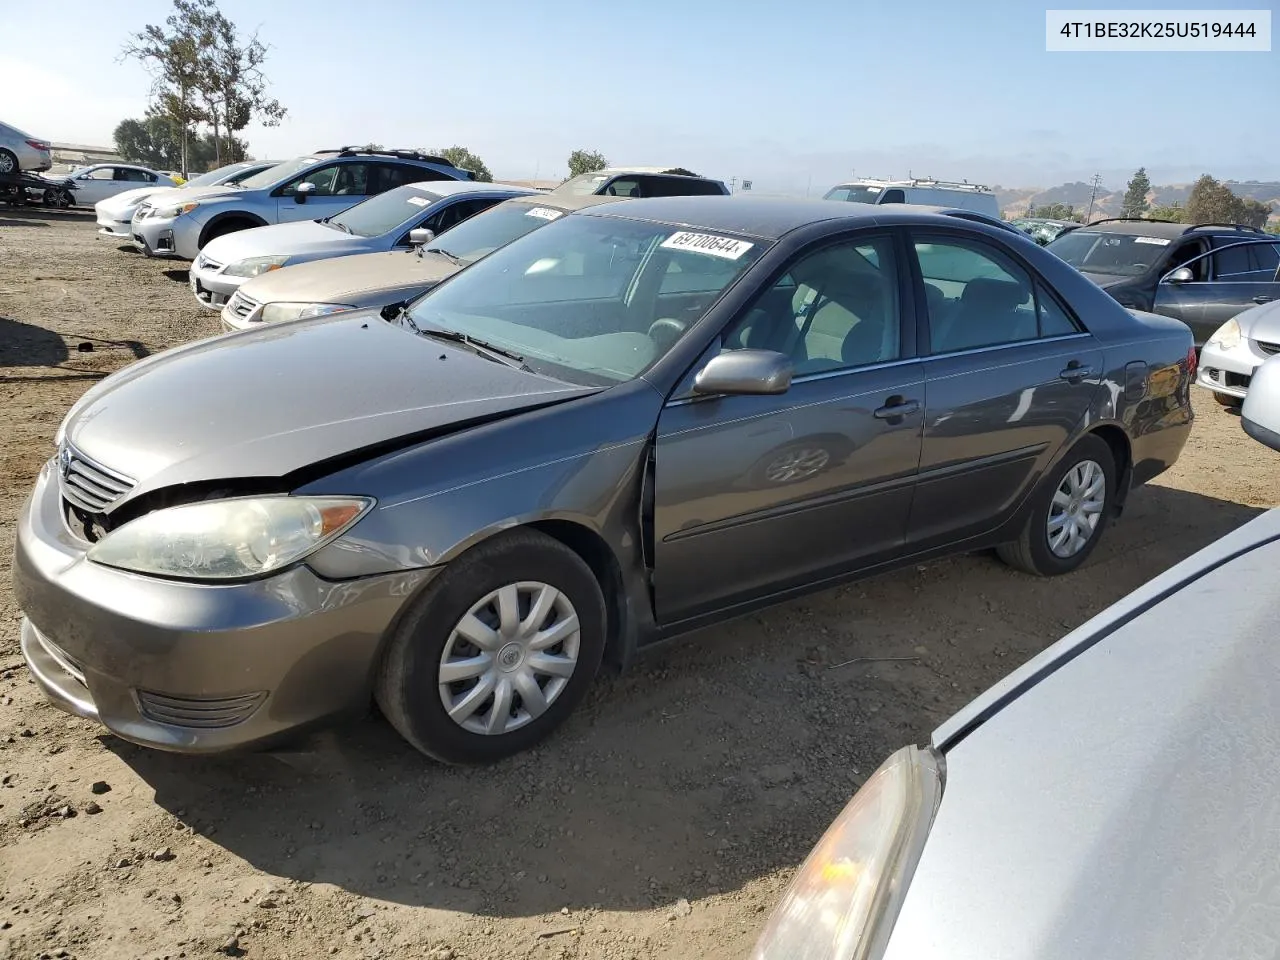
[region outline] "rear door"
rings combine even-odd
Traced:
[[[910,292],[900,280],[901,248],[890,232],[862,234],[799,255],[723,333],[724,349],[775,349],[793,357],[796,376],[783,395],[696,397],[679,389],[659,417],[655,452],[654,543],[654,590],[658,619],[665,625],[888,559],[901,553],[919,456],[923,386],[921,366],[914,358],[914,325],[906,322]],[[665,276],[664,284],[687,285],[697,271]]]
[[[908,546],[914,550],[959,541],[990,531],[1010,517],[1083,417],[1101,383],[1103,356],[1100,346],[1044,282],[1012,252],[989,237],[957,231],[915,230],[911,231],[913,260],[927,321],[921,335],[927,357],[924,361],[926,406],[920,470],[909,523]]]

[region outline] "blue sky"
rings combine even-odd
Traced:
[[[1145,164],[1156,183],[1187,181],[1205,171],[1221,178],[1280,179],[1280,130],[1273,98],[1280,87],[1279,53],[1046,53],[1045,6],[1021,0],[918,0],[908,5],[795,0],[784,5],[675,0],[613,5],[582,0],[468,3],[220,0],[223,11],[244,29],[258,28],[271,49],[267,75],[290,115],[281,127],[246,131],[254,155],[281,157],[344,143],[471,147],[500,178],[561,177],[572,148],[600,149],[614,163],[682,165],[710,175],[751,179],[759,192],[818,193],[847,176],[925,175],[1011,186],[1049,186],[1102,173],[1106,187],[1119,188],[1135,167]],[[140,68],[115,60],[128,33],[168,15],[168,0],[131,0],[121,4],[68,0],[56,5],[59,39],[47,44],[50,5],[8,3],[0,40],[0,116],[30,133],[58,141],[108,144],[114,124],[145,109],[149,80]],[[1123,9],[1132,5],[1093,2],[1089,8]]]

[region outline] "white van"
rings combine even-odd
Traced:
[[[1000,213],[996,198],[989,187],[965,182],[952,182],[927,179],[889,180],[861,179],[838,184],[825,194],[824,199],[871,204],[906,203],[968,209],[999,219]]]

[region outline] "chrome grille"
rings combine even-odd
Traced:
[[[68,443],[64,443],[58,455],[60,489],[64,498],[74,506],[93,513],[101,513],[130,492],[135,485],[135,481],[86,457]]]
[[[245,319],[257,309],[260,305],[258,302],[237,291],[231,299],[228,306],[229,311],[236,317],[240,319]]]
[[[1280,344],[1260,341],[1256,341],[1259,348],[1265,353],[1273,355],[1280,354]]]
[[[249,718],[266,698],[266,692],[261,692],[225,698],[198,698],[180,697],[139,690],[136,694],[141,712],[149,718],[161,723],[194,728],[215,728],[232,726]]]

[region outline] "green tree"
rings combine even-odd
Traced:
[[[590,151],[582,149],[576,149],[569,155],[568,160],[569,178],[603,169],[608,166],[608,162],[604,155],[597,151]]]
[[[1083,219],[1075,210],[1073,205],[1062,203],[1054,203],[1031,208],[1034,209],[1034,217],[1059,220],[1066,220],[1079,222]],[[1033,215],[1028,212],[1028,216]]]
[[[267,58],[267,48],[255,32],[244,38],[236,26],[220,12],[214,0],[196,0],[203,5],[196,21],[208,43],[200,55],[200,88],[206,121],[212,128],[216,161],[222,160],[222,134],[231,140],[254,120],[266,127],[277,126],[287,114],[286,108],[267,94],[267,81],[262,68]],[[175,5],[189,0],[174,0]]]
[[[203,62],[204,52],[212,45],[208,17],[214,0],[174,0],[174,11],[162,25],[149,24],[141,31],[132,35],[123,48],[121,58],[137,60],[153,77],[151,115],[171,120],[177,126],[181,148],[181,169],[185,177],[189,169],[189,139],[193,127],[207,117],[200,99],[205,68]]]
[[[1179,203],[1175,202],[1167,205],[1159,205],[1151,207],[1147,212],[1148,218],[1154,220],[1165,220],[1173,222],[1184,222],[1185,210]]]
[[[117,152],[123,159],[156,169],[177,169],[182,161],[181,131],[171,118],[153,115],[140,120],[132,118],[121,121],[114,130],[113,137]],[[188,164],[192,172],[203,172],[226,163],[238,162],[248,158],[247,143],[237,138],[224,138],[216,145],[211,134],[190,137],[188,148]]]
[[[1186,221],[1192,223],[1239,223],[1261,228],[1266,223],[1271,213],[1271,205],[1249,198],[1238,197],[1228,186],[1205,173],[1196,181],[1189,196],[1186,209]]]
[[[1147,200],[1147,195],[1151,188],[1151,184],[1144,167],[1140,167],[1128,183],[1122,206],[1121,217],[1140,217],[1147,212],[1150,206]]]
[[[492,182],[492,175],[489,169],[482,159],[467,148],[459,145],[455,145],[447,148],[439,148],[426,151],[427,153],[440,156],[459,168],[470,170],[475,173],[477,181]]]
[[[1271,202],[1264,202],[1249,198],[1241,198],[1241,213],[1240,222],[1259,228],[1264,228],[1273,212],[1273,208]]]

